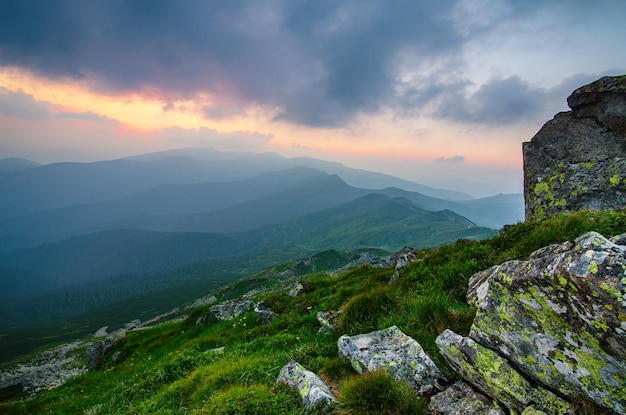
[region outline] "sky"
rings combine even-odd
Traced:
[[[465,191],[478,197],[522,191],[522,142],[530,140],[547,120],[567,109],[566,98],[573,90],[606,75],[626,74],[626,0],[344,0],[45,0],[5,0],[0,15],[0,157],[23,157],[40,163],[101,160],[184,147],[208,147],[224,151],[275,152],[288,157],[306,156],[343,163],[351,167],[383,172],[428,185]]]

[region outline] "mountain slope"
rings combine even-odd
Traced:
[[[483,238],[493,235],[493,230],[478,227],[466,219],[450,211],[431,212],[420,208],[405,198],[392,198],[379,194],[370,194],[337,206],[272,225],[229,235],[191,232],[181,233],[138,230],[115,230],[74,237],[60,242],[0,254],[0,269],[12,269],[25,275],[36,275],[53,284],[51,288],[63,285],[63,290],[33,291],[29,299],[26,291],[20,304],[4,304],[5,316],[18,316],[23,324],[27,324],[29,316],[23,315],[23,304],[38,304],[40,309],[46,304],[52,304],[43,315],[48,321],[67,316],[70,310],[87,311],[95,306],[102,306],[130,296],[146,295],[157,290],[168,288],[177,293],[184,286],[206,289],[219,279],[233,278],[244,271],[253,272],[274,263],[329,249],[349,250],[360,247],[377,247],[392,251],[409,244],[415,247],[433,246],[452,242],[460,238]],[[198,295],[196,290],[187,295]],[[343,183],[335,178],[335,183]]]

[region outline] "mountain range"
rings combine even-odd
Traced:
[[[276,154],[224,153],[203,149],[184,149],[101,162],[40,165],[24,160],[0,160],[0,296],[3,319],[0,330],[13,330],[35,324],[49,324],[74,318],[121,301],[167,291],[180,302],[196,298],[199,290],[206,290],[281,261],[304,257],[327,249],[348,250],[369,246],[391,252],[404,246],[429,247],[450,243],[458,239],[481,239],[492,235],[505,224],[523,220],[523,201],[520,195],[500,195],[479,200],[458,192],[435,189],[389,176],[308,158],[287,159]],[[163,311],[155,299],[154,312]]]

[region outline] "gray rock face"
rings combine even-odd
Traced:
[[[292,360],[281,369],[276,382],[284,383],[293,388],[297,389],[302,397],[305,408],[313,408],[328,409],[331,404],[336,401],[330,390],[324,382],[314,373],[305,369],[302,365]]]
[[[609,129],[621,135],[626,135],[626,76],[611,77],[606,76],[588,85],[579,88],[572,93],[567,99],[568,105],[573,111],[578,118],[596,118],[605,126]]]
[[[121,340],[126,336],[127,332],[125,329],[119,329],[106,336],[104,340],[96,339],[92,342],[87,349],[86,354],[88,369],[93,370],[107,352],[111,349]]]
[[[448,334],[440,341],[450,355],[455,348],[470,363],[485,353],[493,354],[493,358],[483,359],[484,362],[498,362],[496,372],[501,372],[505,364],[515,368],[524,379],[574,401],[583,397],[623,415],[626,411],[626,246],[615,244],[598,233],[590,232],[572,242],[547,247],[534,253],[528,261],[510,261],[476,274],[469,280],[468,301],[478,309],[468,340],[460,340]],[[518,410],[523,409],[517,405],[510,404]]]
[[[451,367],[465,379],[487,395],[501,403],[508,409],[512,411],[522,412],[527,406],[534,405],[536,409],[543,410],[551,414],[566,414],[569,407],[567,403],[546,389],[534,386],[510,365],[507,360],[500,356],[492,350],[482,346],[469,338],[458,335],[450,330],[445,330],[437,339],[437,344],[444,357]]]
[[[626,76],[616,77],[606,77],[576,90],[568,99],[568,103],[573,111],[558,114],[544,125],[531,141],[523,144],[524,168],[524,194],[526,205],[526,219],[540,219],[551,216],[559,212],[587,209],[601,210],[618,209],[626,206],[626,113]]]
[[[503,411],[487,397],[475,391],[466,383],[459,381],[449,386],[446,390],[431,397],[431,400],[428,408],[433,415],[506,415]]]
[[[84,373],[87,371],[83,355],[85,348],[90,344],[85,342],[75,342],[61,345],[41,353],[27,363],[19,364],[14,367],[0,371],[0,389],[13,385],[21,385],[24,392],[28,394],[34,394],[40,391],[54,388],[59,386],[69,379]]]
[[[249,296],[244,296],[239,298],[222,302],[222,303],[211,306],[209,310],[214,313],[215,316],[218,320],[225,321],[240,315],[254,308],[255,304],[250,298]]]
[[[359,373],[384,369],[398,381],[404,381],[421,395],[430,395],[444,389],[445,378],[433,362],[425,353],[420,344],[410,337],[406,335],[395,325],[384,330],[353,336],[344,335],[339,338],[338,343],[339,355],[344,358],[349,359],[354,369]]]
[[[254,306],[254,310],[257,315],[260,324],[268,324],[273,321],[275,317],[275,313],[268,307],[264,305],[263,301],[261,301]]]

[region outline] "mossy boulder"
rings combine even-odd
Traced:
[[[626,76],[606,77],[576,90],[567,100],[572,111],[560,113],[544,125],[531,141],[523,144],[524,168],[524,194],[526,206],[526,219],[542,219],[563,211],[573,211],[585,209],[606,210],[618,209],[626,206],[626,100]]]
[[[437,339],[437,344],[444,357],[451,367],[465,379],[484,393],[502,404],[510,411],[522,412],[526,407],[531,405],[550,414],[567,414],[569,410],[569,404],[545,388],[535,386],[510,365],[508,361],[492,350],[482,346],[473,340],[459,335],[447,329]]]
[[[405,334],[395,325],[386,329],[354,336],[342,335],[338,341],[339,356],[349,359],[353,367],[358,373],[371,372],[385,370],[397,380],[405,382],[412,388],[422,395],[429,395],[443,390],[446,380],[432,360],[428,357],[419,343]]]
[[[526,261],[510,261],[476,274],[469,280],[468,301],[478,308],[469,337],[482,347],[492,351],[494,358],[501,356],[527,379],[572,401],[585,399],[620,413],[626,413],[626,246],[615,244],[598,233],[590,232],[571,242],[551,246],[536,252]]]
[[[303,403],[306,408],[317,408],[323,411],[328,409],[332,403],[337,401],[326,384],[314,373],[308,370],[292,359],[282,368],[276,382],[280,382],[298,390],[303,400]]]
[[[475,391],[466,382],[458,381],[451,385],[444,391],[433,396],[432,397],[428,408],[432,414],[441,415],[455,415],[459,414],[468,415],[505,415],[505,412],[501,409],[492,400],[481,394]]]

